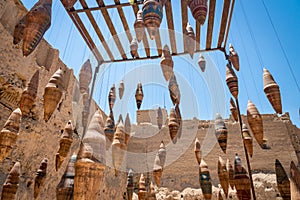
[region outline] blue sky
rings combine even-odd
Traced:
[[[232,42],[240,57],[241,70],[237,73],[239,80],[239,99],[242,113],[246,113],[246,108],[248,99],[252,100],[261,113],[275,113],[263,92],[262,72],[264,66],[270,71],[280,87],[283,107],[283,112],[289,112],[294,124],[300,127],[300,118],[299,114],[300,102],[299,80],[300,70],[300,36],[300,2],[296,0],[283,1],[251,0],[236,1],[227,47]],[[174,58],[174,69],[182,95],[181,110],[184,118],[189,119],[196,117],[200,119],[214,119],[216,112],[221,112],[224,118],[229,116],[229,102],[230,94],[225,83],[225,69],[226,63],[222,52],[204,53],[208,61],[207,71],[202,74],[196,63],[198,55],[192,60],[189,56],[178,57]],[[141,109],[155,108],[159,106],[169,109],[172,105],[168,94],[167,85],[162,76],[159,64],[160,59],[152,60],[131,62],[114,64],[102,66],[97,81],[94,98],[104,110],[108,113],[107,95],[110,87],[113,83],[118,85],[121,79],[125,79],[125,90],[126,98],[116,102],[115,112],[124,114],[129,111],[133,120],[136,109],[134,99],[134,94],[137,81],[145,82],[144,88],[145,98]],[[69,67],[74,69],[74,74],[78,75],[81,66],[86,59],[91,57],[91,53],[59,1],[55,0],[52,6],[52,25],[45,35],[46,40],[55,48],[60,49],[60,57]],[[95,18],[99,24],[102,32],[112,46],[113,55],[118,55],[108,30],[101,14],[94,14]],[[116,26],[117,31],[128,50],[130,46],[121,26]],[[131,7],[130,10],[124,9],[130,27],[133,28],[134,17]],[[116,10],[110,10],[109,13],[114,23],[121,24]],[[165,18],[161,25],[163,45],[169,42],[168,37],[163,34],[166,24]],[[216,20],[220,18],[223,1],[217,0]],[[174,17],[180,10],[179,1],[172,0]],[[88,27],[89,32],[99,46],[99,51],[104,52],[92,28]],[[36,1],[30,0],[23,0],[24,5],[30,9]],[[175,20],[175,30],[181,32],[181,20]],[[219,22],[215,21],[215,27],[214,38],[217,39]],[[189,10],[189,21],[195,29],[195,23]],[[96,6],[95,1],[87,0],[89,6]],[[206,23],[200,32],[203,36],[206,29]],[[281,45],[276,36],[272,23],[276,29]],[[264,3],[271,18],[272,24],[263,4]],[[283,53],[282,47],[287,55],[288,63]],[[106,4],[112,4],[113,0],[108,0]],[[202,36],[200,44],[205,42]],[[81,15],[85,23],[86,17]],[[155,46],[155,42],[149,43]],[[212,44],[216,44],[215,39]]]

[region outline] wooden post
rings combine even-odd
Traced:
[[[240,128],[241,138],[242,136],[244,150],[246,158],[248,171],[251,185],[253,200],[256,200],[255,190],[254,188],[252,176],[251,167],[248,154],[247,149],[244,142],[243,133],[243,125],[240,110],[238,99],[238,80],[236,75],[233,69],[232,68],[232,64],[230,60],[229,61],[229,57],[224,48],[224,53],[225,57],[228,62],[226,69],[226,82],[229,89],[232,95],[233,96],[234,96],[238,113],[238,117]]]
[[[252,194],[253,200],[256,200],[256,198],[254,186],[252,176],[251,167],[248,154],[246,147],[244,142],[243,141],[243,145],[246,158],[248,171],[251,185]],[[241,117],[239,104],[238,99],[239,98],[235,98],[236,102],[236,104],[238,112],[238,116],[240,127],[242,139],[243,139],[242,128],[242,121]]]

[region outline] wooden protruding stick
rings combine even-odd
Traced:
[[[155,36],[155,40],[158,54],[160,57],[162,54],[162,45],[161,41],[160,32],[158,28],[157,31],[157,32]]]
[[[71,19],[80,33],[90,49],[96,58],[99,64],[100,63],[104,61],[104,60],[101,54],[97,48],[90,35],[84,25],[77,13],[71,13],[72,10],[74,10],[74,8],[71,8],[69,13],[68,11],[68,13]]]
[[[129,27],[125,16],[123,11],[122,7],[117,7],[117,10],[119,14],[121,20],[125,31],[128,39],[130,43],[132,39],[131,33],[129,31]],[[115,4],[120,4],[120,1],[118,0],[114,0]]]
[[[211,49],[212,38],[214,23],[215,10],[216,0],[210,0],[209,7],[209,14],[207,30],[206,47],[206,49]]]
[[[176,54],[177,52],[175,36],[174,27],[173,17],[171,1],[169,0],[167,0],[165,7],[167,22],[168,27],[169,31],[169,34],[171,46],[172,54]]]
[[[102,43],[102,44],[108,55],[111,60],[114,60],[113,54],[112,53],[104,38],[104,37],[98,26],[96,21],[95,20],[95,19],[92,14],[89,10],[88,11],[87,9],[86,14],[92,25],[99,39]],[[83,8],[89,9],[88,8],[87,3],[86,4],[85,0],[80,0],[80,2]]]
[[[112,36],[113,37],[117,47],[123,59],[127,59],[127,57],[125,53],[122,45],[116,31],[114,26],[108,13],[107,9],[102,9],[101,11],[104,18]],[[104,4],[103,0],[97,0],[98,5],[100,6],[104,6]]]
[[[248,154],[244,141],[243,143],[244,149],[247,165],[250,181],[252,193],[253,200],[256,200],[255,190],[254,187],[252,175],[251,167]],[[242,122],[240,110],[238,99],[239,98],[234,99],[236,100],[236,105],[238,110],[238,114],[240,127],[240,132],[242,137],[243,137],[242,132]]]
[[[220,29],[218,41],[218,47],[221,47],[224,39],[226,26],[227,24],[228,16],[230,5],[230,0],[224,0],[222,15]]]
[[[149,45],[146,35],[146,34],[145,32],[142,38],[144,39],[142,39],[145,51],[147,58],[151,57],[150,56],[150,52]],[[139,8],[137,4],[133,4],[132,7],[134,11],[135,16],[137,16],[137,14],[139,10]]]
[[[189,51],[187,50],[186,39],[185,40],[186,36],[186,27],[188,20],[187,4],[187,1],[185,0],[181,0],[181,6],[182,22],[182,28],[183,40],[184,48],[184,52],[185,52]]]
[[[200,50],[200,40],[201,26],[199,22],[196,22],[196,51],[199,50]]]

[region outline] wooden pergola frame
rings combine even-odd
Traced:
[[[88,7],[88,6],[85,0],[78,0],[82,8],[76,10],[73,6],[69,9],[65,8],[65,9],[76,27],[84,40],[95,57],[98,63],[94,71],[91,89],[91,92],[88,103],[88,109],[90,106],[93,96],[95,84],[100,67],[103,63],[121,62],[137,60],[153,59],[160,58],[162,53],[162,46],[160,32],[156,33],[155,41],[158,54],[152,55],[149,46],[149,42],[146,36],[147,32],[146,30],[142,41],[144,46],[145,53],[145,57],[138,56],[136,59],[128,58],[125,52],[116,30],[108,13],[108,9],[117,9],[120,18],[130,44],[132,37],[123,9],[125,7],[132,7],[135,17],[139,9],[139,5],[143,4],[143,0],[135,0],[133,4],[127,3],[120,3],[120,0],[114,0],[115,4],[106,6],[103,0],[96,0],[98,7]],[[213,46],[212,41],[215,17],[216,0],[209,0],[208,17],[207,18],[206,44],[204,49],[200,49],[200,33],[201,25],[196,21],[196,44],[195,53],[199,52],[214,51],[218,50],[224,53],[226,59],[228,59],[225,49],[228,37],[235,0],[224,0],[221,20],[217,44]],[[170,40],[171,50],[171,56],[178,56],[188,54],[188,52],[185,40],[186,36],[185,32],[188,19],[188,9],[187,0],[180,0],[181,4],[181,21],[183,33],[182,36],[184,47],[182,52],[178,52],[175,36],[173,13],[171,0],[166,0],[165,9],[166,17],[162,20],[167,19],[168,32]],[[109,38],[105,38],[96,21],[92,13],[93,12],[101,12],[121,56],[121,59],[115,59],[107,42]],[[79,13],[85,13],[88,19],[88,21],[92,26],[103,46],[110,60],[105,60],[96,45],[79,15]],[[83,138],[86,132],[87,127],[83,127]]]
[[[130,44],[132,37],[123,9],[125,7],[132,7],[135,17],[139,9],[139,5],[143,4],[143,0],[135,0],[133,4],[127,3],[120,3],[120,0],[114,0],[115,4],[106,6],[103,0],[95,0],[98,6],[89,8],[85,0],[78,0],[82,8],[76,10],[73,6],[69,9],[65,8],[68,14],[81,35],[98,62],[93,75],[90,98],[89,97],[88,108],[90,106],[94,91],[95,84],[100,67],[103,63],[121,62],[137,60],[154,59],[161,57],[162,51],[162,47],[160,33],[156,34],[155,41],[157,49],[157,55],[152,55],[149,46],[149,42],[146,36],[147,32],[146,30],[142,41],[146,55],[146,57],[128,58],[125,53],[124,48],[120,40],[108,13],[108,9],[116,8]],[[224,53],[226,59],[229,59],[225,49],[228,37],[235,1],[236,0],[223,0],[223,5],[222,14],[217,44],[213,48],[212,41],[215,17],[216,0],[209,0],[208,15],[207,19],[206,44],[204,49],[200,49],[200,33],[201,25],[196,21],[196,47],[195,52],[220,51]],[[180,0],[181,6],[181,21],[183,33],[182,36],[184,47],[182,52],[178,52],[175,36],[173,13],[171,0],[166,0],[165,9],[167,24],[171,47],[171,56],[178,56],[188,54],[187,48],[185,40],[186,36],[185,33],[188,20],[188,9],[187,0]],[[122,58],[117,60],[113,55],[106,41],[110,38],[105,38],[91,12],[101,12],[108,28],[112,36]],[[104,60],[96,45],[79,15],[79,13],[85,13],[89,22],[93,27],[109,58],[109,60]],[[82,138],[84,137],[87,127],[84,127]]]
[[[125,53],[124,48],[118,36],[114,26],[108,14],[108,9],[116,8],[130,44],[132,40],[132,36],[129,30],[129,28],[123,9],[123,7],[131,6],[135,17],[139,9],[139,5],[143,4],[143,0],[135,0],[133,4],[127,3],[120,3],[120,0],[114,0],[115,4],[106,6],[103,0],[96,0],[98,7],[89,8],[85,0],[78,0],[83,8],[77,10],[73,7],[69,9],[65,8],[68,14],[97,60],[98,64],[95,70],[92,83],[91,93],[88,105],[89,108],[92,98],[96,79],[101,64],[105,63],[131,61],[136,60],[155,59],[161,57],[162,51],[162,46],[160,33],[156,34],[155,41],[157,49],[157,55],[151,55],[148,39],[145,34],[142,41],[145,49],[146,57],[128,58]],[[205,49],[200,49],[200,33],[201,26],[196,20],[196,46],[195,53],[199,52],[216,51],[218,50],[224,53],[226,59],[228,60],[228,56],[225,49],[227,43],[235,1],[236,0],[223,0],[223,6],[218,37],[217,44],[213,46],[212,41],[215,20],[216,0],[209,0],[207,25]],[[183,35],[183,46],[184,44],[183,52],[178,52],[175,37],[174,23],[171,0],[167,0],[165,6],[165,10],[168,29],[171,47],[171,56],[178,56],[188,54],[188,52],[185,40],[185,33],[188,20],[188,9],[187,0],[180,0],[181,4],[181,20]],[[104,37],[91,12],[100,11],[103,16],[120,54],[122,58],[120,59],[115,59],[107,43],[107,38]],[[93,40],[79,16],[78,13],[85,13],[98,36],[110,60],[104,60],[103,57],[97,48]],[[252,176],[251,167],[246,148],[244,143],[244,149],[246,157],[249,176],[251,184],[252,196],[254,200],[256,199]],[[241,131],[242,135],[242,123],[238,99],[236,101]],[[84,127],[82,139],[86,132],[86,127]],[[230,61],[227,62],[231,65]]]
[[[128,58],[124,50],[125,49],[119,38],[115,28],[109,15],[108,10],[113,8],[117,9],[120,18],[130,44],[132,37],[123,9],[125,7],[132,7],[135,16],[140,8],[139,5],[143,4],[143,0],[135,0],[133,4],[127,3],[120,3],[120,0],[114,0],[115,4],[110,5],[106,5],[103,0],[96,0],[98,7],[88,7],[88,6],[85,0],[78,0],[82,8],[77,10],[73,7],[66,10],[74,24],[97,60],[99,64],[114,62],[132,61],[134,58]],[[219,30],[218,41],[216,45],[212,45],[212,40],[215,20],[216,0],[209,0],[208,14],[207,21],[206,42],[204,49],[200,49],[200,33],[201,25],[196,21],[196,47],[195,52],[200,52],[220,50],[226,54],[225,49],[228,37],[235,0],[223,0],[223,5],[222,16],[220,20],[220,26]],[[172,56],[187,54],[187,49],[185,41],[185,34],[183,34],[183,41],[184,47],[183,52],[178,52],[175,37],[173,13],[171,0],[167,0],[165,7],[165,13],[166,17],[162,20],[167,20],[167,27],[169,31],[169,35],[171,47],[171,52]],[[114,41],[121,56],[121,59],[116,59],[113,55],[106,41],[110,38],[105,38],[91,12],[101,12]],[[96,45],[79,15],[79,13],[85,13],[87,17],[103,46],[109,58],[108,60],[104,60]],[[158,29],[158,34],[156,34],[155,41],[157,50],[157,54],[151,55],[149,46],[149,42],[146,36],[142,40],[146,56],[142,57],[139,56],[134,60],[151,59],[159,58],[162,53],[162,46],[160,33]],[[188,9],[187,0],[180,0],[181,6],[181,20],[183,33],[185,32],[185,28],[188,21]],[[149,34],[146,31],[145,34]]]

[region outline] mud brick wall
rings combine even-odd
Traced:
[[[4,160],[0,165],[0,185],[3,185],[7,175],[15,161],[20,161],[22,174],[18,192],[17,199],[33,199],[33,177],[41,162],[44,157],[48,157],[48,173],[44,186],[41,190],[38,199],[55,199],[55,190],[67,164],[67,158],[57,173],[54,168],[54,157],[57,152],[61,133],[67,121],[71,119],[79,135],[74,134],[74,141],[69,154],[78,151],[79,137],[82,133],[81,114],[83,108],[82,101],[82,95],[79,91],[78,82],[71,69],[64,64],[59,58],[59,51],[53,48],[43,39],[31,56],[24,58],[21,51],[21,45],[12,45],[12,33],[15,25],[26,11],[20,2],[16,0],[0,0],[0,119],[0,128],[2,128],[9,115],[18,105],[22,91],[29,80],[36,70],[40,70],[40,78],[37,99],[33,110],[29,117],[23,117],[17,142],[10,157]],[[198,167],[193,150],[193,144],[195,137],[199,138],[202,146],[203,156],[209,167],[214,185],[218,185],[217,168],[218,155],[225,159],[229,158],[233,164],[234,153],[238,153],[241,157],[244,164],[246,164],[238,124],[230,120],[225,120],[229,133],[228,138],[227,155],[222,152],[217,142],[214,134],[212,121],[186,120],[183,123],[182,135],[175,145],[170,140],[169,131],[166,125],[159,131],[156,125],[156,111],[137,111],[137,125],[132,126],[132,136],[127,149],[126,160],[123,164],[123,169],[133,168],[137,173],[147,169],[152,170],[155,155],[162,140],[165,142],[167,150],[167,159],[162,178],[161,185],[172,190],[182,190],[188,187],[199,188],[198,173]],[[269,149],[261,149],[254,139],[254,153],[251,162],[253,172],[275,173],[274,164],[276,158],[280,160],[288,173],[291,159],[299,163],[300,155],[300,131],[290,120],[288,113],[279,117],[272,114],[263,115],[265,136],[268,140]],[[50,120],[46,123],[43,119],[43,97],[44,89],[51,75],[60,67],[66,70],[63,96],[59,108],[53,114]],[[103,183],[98,192],[100,199],[123,199],[122,195],[125,190],[126,174],[121,173],[115,178],[113,169],[107,167],[103,179]],[[107,162],[111,164],[111,149],[107,149]],[[98,106],[94,101],[89,112],[93,113]],[[167,114],[164,110],[164,119],[167,119]],[[246,122],[245,115],[242,120]]]
[[[136,113],[136,122],[137,124],[144,123],[150,123],[154,125],[157,125],[157,110],[137,110]],[[168,115],[167,110],[162,108],[163,120],[164,123],[162,124],[166,124],[167,123]]]
[[[146,160],[144,155],[128,157],[128,165],[132,168],[136,168],[137,172],[141,168],[148,168],[152,169],[155,155],[162,139],[165,142],[167,150],[167,165],[163,173],[161,185],[172,190],[182,190],[187,187],[199,188],[198,171],[198,165],[193,150],[195,137],[198,137],[201,143],[202,155],[208,166],[211,171],[211,175],[214,185],[217,186],[219,182],[217,172],[217,167],[218,157],[221,156],[225,161],[228,157],[233,165],[235,153],[239,154],[246,167],[246,162],[241,139],[239,124],[231,120],[225,120],[228,131],[228,135],[227,152],[224,154],[218,144],[214,132],[214,121],[185,120],[183,123],[182,135],[175,145],[170,140],[169,131],[166,125],[159,131],[157,127],[147,123],[142,123],[138,126],[132,128],[134,132],[134,139],[131,140],[128,149],[129,152],[148,152]],[[287,113],[278,118],[276,114],[262,114],[264,127],[264,136],[267,140],[268,149],[262,149],[253,137],[253,156],[250,160],[253,173],[263,172],[264,173],[275,173],[275,168],[274,164],[276,158],[280,160],[288,174],[291,160],[298,161],[295,151],[299,146],[299,140],[292,140],[289,138],[300,138],[300,130],[291,122]],[[246,116],[242,116],[243,121],[247,123]]]

